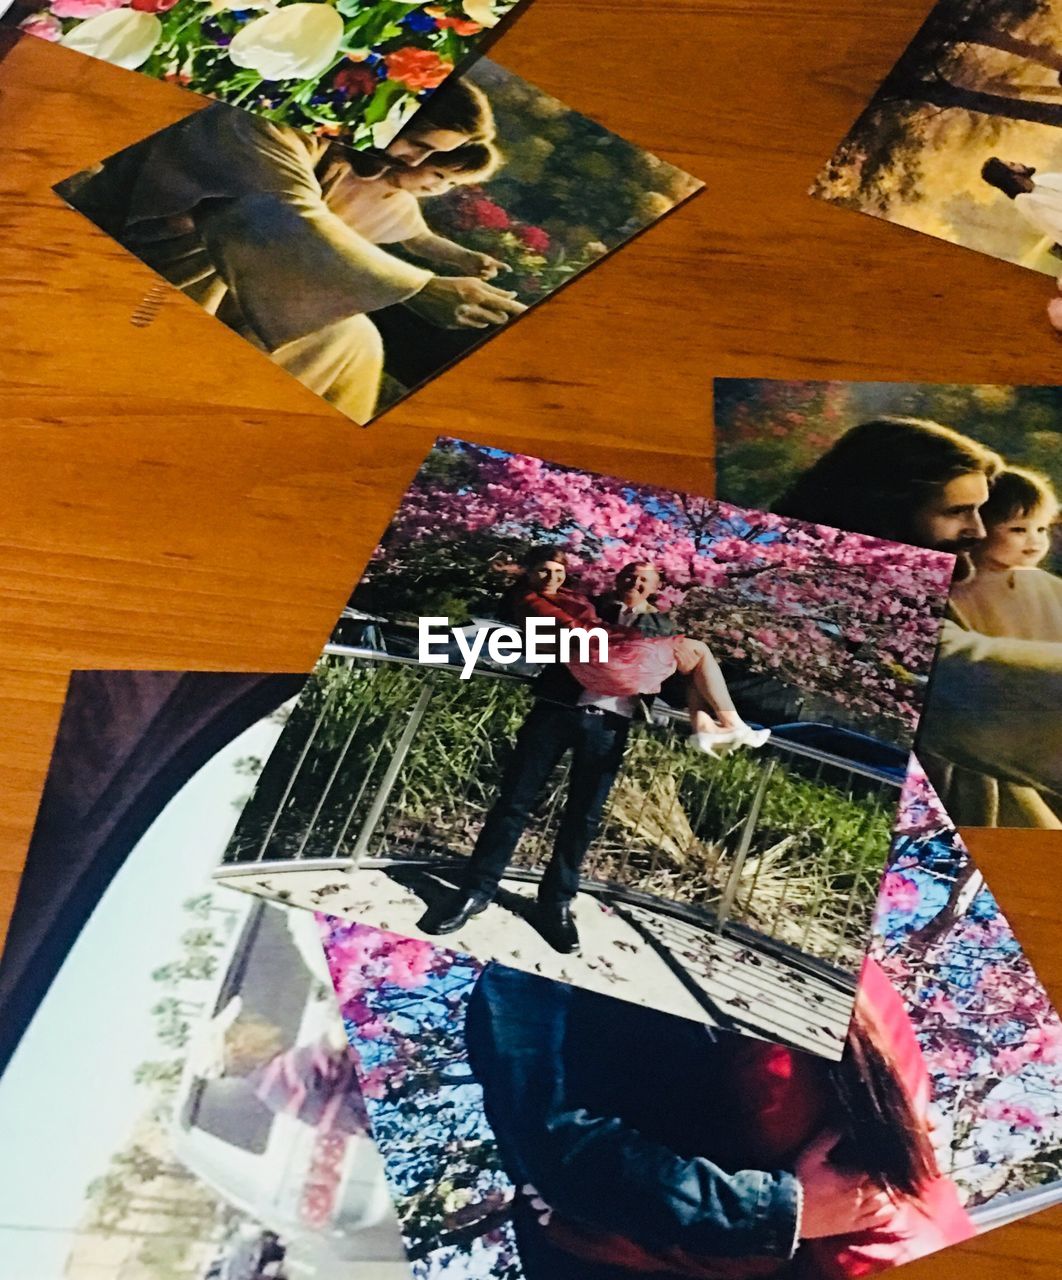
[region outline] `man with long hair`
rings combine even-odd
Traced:
[[[997,453],[950,428],[923,419],[885,416],[867,421],[852,428],[796,480],[772,507],[780,515],[957,554],[957,578],[964,581],[973,571],[968,552],[986,536],[980,512],[1004,463]],[[918,753],[956,822],[965,821],[953,782],[955,769],[992,776],[1008,786],[1062,795],[1062,642],[989,637],[966,628],[957,614],[950,610],[942,629],[940,647],[923,714]]]
[[[346,170],[377,178],[391,168],[416,168],[431,156],[492,139],[496,130],[488,98],[477,86],[456,78],[436,93],[386,151],[365,155],[224,104],[216,104],[105,160],[97,169],[68,180],[57,189],[74,206],[204,308],[271,356],[274,362],[356,422],[368,422],[376,408],[384,363],[383,342],[370,314],[400,303],[440,328],[482,328],[499,325],[526,309],[512,293],[474,276],[439,275],[395,256],[350,227],[333,207],[332,198]]]

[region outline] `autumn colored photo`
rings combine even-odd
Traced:
[[[58,194],[178,288],[359,425],[368,422],[690,197],[702,185],[686,173],[627,142],[485,58],[438,90],[390,145],[361,153],[221,104],[199,113],[59,184]],[[347,84],[374,75],[360,62],[340,71]]]
[[[1062,9],[1057,0],[940,0],[815,182],[813,195],[1056,277],[1062,268]]]
[[[440,440],[428,456],[382,539],[238,824],[220,873],[228,884],[419,936],[451,936],[473,952],[694,1018],[727,1017],[828,1056],[839,1052],[930,668],[954,558],[451,440]],[[602,631],[608,656],[558,653],[556,662],[501,664],[482,646],[471,677],[459,651],[507,627],[520,633],[534,622]],[[420,655],[420,618],[445,618],[453,633],[433,665]]]

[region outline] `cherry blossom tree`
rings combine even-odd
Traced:
[[[651,560],[665,577],[658,606],[672,610],[681,629],[709,643],[718,657],[826,697],[857,725],[885,723],[893,735],[907,742],[915,725],[952,571],[952,558],[935,552],[743,510],[696,495],[669,491],[551,464],[540,459],[445,440],[438,443],[415,478],[354,595],[355,606],[393,619],[440,613],[462,623],[474,614],[495,615],[511,574],[497,572],[500,558],[519,558],[533,543],[551,543],[566,554],[570,585],[590,596],[610,587],[620,567],[632,560]]]

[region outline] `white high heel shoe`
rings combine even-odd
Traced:
[[[735,728],[727,730],[694,732],[689,735],[688,743],[691,749],[698,750],[714,758],[720,758],[728,753],[740,744],[740,730]]]
[[[738,735],[737,745],[753,750],[762,748],[768,741],[770,737],[770,728],[754,729],[745,723],[738,727]]]
[[[724,730],[690,733],[689,744],[692,749],[699,750],[713,758],[721,758],[742,747],[753,751],[762,748],[769,740],[771,731],[767,728],[755,729],[743,722],[733,728]]]

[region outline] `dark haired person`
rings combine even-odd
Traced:
[[[988,499],[990,483],[1005,464],[996,453],[951,429],[926,420],[893,416],[869,420],[850,429],[795,481],[772,506],[772,511],[784,516],[958,554],[970,551],[985,535],[979,511]]]
[[[1062,642],[988,635],[971,628],[953,604],[943,624],[940,647],[921,723],[917,752],[957,823],[994,823],[999,816],[968,803],[954,783],[953,770],[960,769],[1062,799]],[[912,418],[882,417],[854,426],[794,482],[773,507],[779,514],[958,554],[957,583],[969,579],[975,570],[973,554],[987,537],[982,514],[1005,463],[995,452],[941,424]]]
[[[469,1056],[505,1169],[519,1189],[515,1228],[527,1280],[611,1280],[650,1275],[725,1280],[767,1276],[798,1280],[845,1280],[915,1259],[974,1234],[953,1184],[940,1174],[929,1136],[929,1077],[901,999],[875,963],[866,962],[843,1058],[838,1063],[772,1043],[728,1033],[495,965],[487,966],[473,991],[466,1019]]]
[[[552,663],[534,685],[534,703],[519,730],[495,802],[482,827],[461,886],[452,897],[427,913],[419,925],[425,932],[442,935],[456,932],[491,903],[550,773],[569,750],[571,763],[567,794],[552,853],[538,890],[538,926],[549,944],[565,955],[579,949],[579,936],[570,905],[578,891],[581,863],[598,830],[604,807],[621,764],[637,699],[590,699],[562,665]],[[515,622],[531,593],[551,602],[570,624],[594,626],[598,618],[589,600],[565,588],[566,566],[564,556],[555,546],[534,547],[524,559],[523,569],[504,593],[503,610]]]
[[[538,889],[539,928],[550,945],[565,955],[579,949],[579,935],[570,906],[578,891],[581,865],[599,828],[603,811],[623,758],[632,719],[642,700],[636,696],[598,696],[586,691],[563,665],[552,663],[536,681],[534,703],[519,730],[496,799],[480,831],[461,887],[437,908],[430,910],[419,924],[426,933],[453,934],[490,904],[551,772],[568,751],[572,752],[568,789],[552,855]],[[504,594],[503,611],[515,623],[532,616],[552,616],[567,626],[596,626],[602,622],[593,602],[565,587],[566,563],[563,552],[549,545],[533,548]],[[660,584],[655,568],[651,573],[620,573],[614,596],[614,608],[625,610],[625,625],[655,636],[674,635],[670,622],[651,605],[650,597]]]
[[[443,329],[497,325],[525,309],[511,293],[475,276],[441,276],[402,260],[353,230],[328,203],[345,170],[378,177],[393,166],[416,167],[433,155],[494,138],[494,122],[486,95],[466,81],[453,80],[437,92],[386,151],[367,156],[342,150],[326,140],[219,103],[104,161],[96,172],[63,183],[62,192],[74,205],[183,292],[269,354],[274,361],[353,420],[367,422],[375,410],[383,367],[383,344],[369,313],[401,303]]]
[[[1035,167],[1012,161],[1006,161],[992,156],[982,167],[981,176],[983,180],[1009,198],[1027,223],[1041,235],[1049,238],[1056,252],[1062,243],[1062,173],[1038,173]]]

